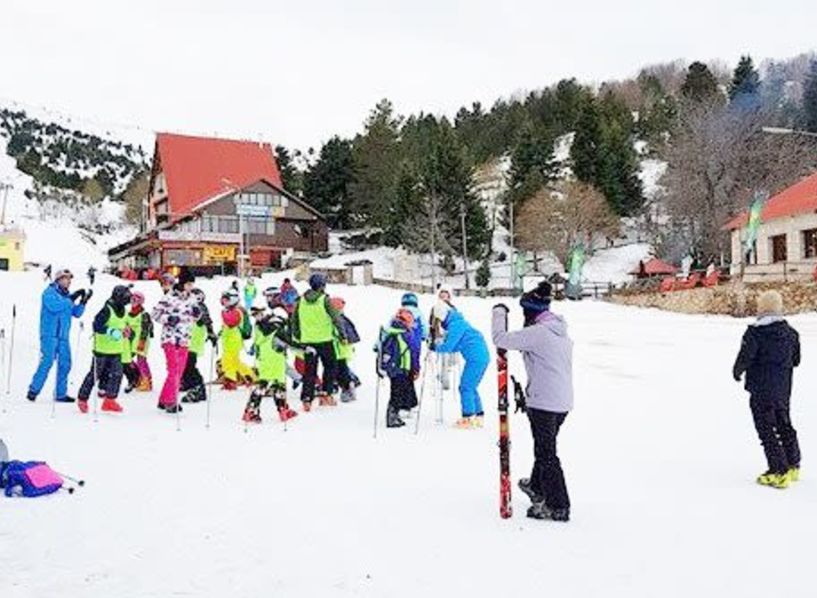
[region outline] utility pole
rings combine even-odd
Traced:
[[[510,267],[511,287],[516,291],[517,283],[516,260],[514,244],[514,204],[512,198],[509,198],[509,234],[510,256]]]
[[[462,241],[463,265],[465,280],[465,289],[470,289],[469,270],[468,264],[467,245],[466,220],[466,211],[465,204],[464,202],[460,204],[460,212],[462,232]]]
[[[0,188],[3,192],[2,212],[0,210],[0,226],[5,225],[5,217],[7,202],[8,193],[12,185],[7,183],[0,183]]]

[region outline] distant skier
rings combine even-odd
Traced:
[[[68,378],[71,368],[71,359],[70,336],[72,318],[80,318],[83,314],[87,303],[92,295],[92,291],[79,290],[69,294],[69,290],[73,277],[72,273],[66,268],[57,272],[54,282],[48,285],[42,294],[39,326],[40,352],[39,364],[28,389],[27,398],[32,401],[36,400],[44,385],[54,361],[57,360],[57,372],[55,394],[55,399],[60,402],[73,402],[74,398],[67,396]]]
[[[197,300],[190,296],[195,280],[194,276],[186,268],[179,273],[178,280],[171,290],[156,305],[152,314],[154,320],[162,324],[161,343],[165,354],[167,374],[159,398],[158,408],[172,414],[182,410],[178,400],[178,394],[184,369],[186,365],[193,324],[199,316],[200,310]]]
[[[257,295],[257,289],[254,281],[252,277],[247,279],[245,284],[243,293],[244,307],[248,314],[252,308],[255,298]]]
[[[194,288],[191,292],[191,296],[197,303],[199,310],[199,315],[193,327],[190,340],[185,368],[181,379],[180,390],[183,394],[181,403],[193,403],[206,400],[206,386],[205,381],[198,368],[199,359],[203,356],[205,346],[208,341],[212,344],[213,348],[217,347],[218,338],[214,331],[212,319],[206,304],[206,297],[202,289]]]
[[[299,294],[289,278],[285,278],[281,285],[279,292],[280,302],[289,314],[291,315],[299,298]]]
[[[487,345],[482,334],[467,322],[459,311],[450,307],[444,302],[438,302],[434,309],[435,317],[440,323],[444,337],[435,341],[430,348],[443,355],[448,354],[460,353],[465,361],[459,387],[461,406],[461,417],[454,426],[463,429],[483,427],[484,417],[483,406],[477,389],[491,360]]]
[[[89,280],[90,285],[93,286],[95,282],[95,277],[97,270],[94,266],[90,266],[87,272],[87,276]]]
[[[745,388],[750,394],[750,406],[756,430],[764,450],[767,461],[768,470],[756,479],[759,484],[782,489],[794,481],[798,481],[801,455],[796,431],[792,425],[790,414],[790,399],[792,386],[793,368],[799,366],[801,359],[799,336],[783,317],[783,301],[779,292],[771,290],[762,293],[757,300],[757,320],[749,326],[743,336],[741,347],[733,368],[733,378],[739,382],[746,373]]]
[[[332,297],[329,304],[339,313],[338,328],[343,332],[334,339],[335,356],[337,361],[337,379],[341,392],[341,401],[345,403],[356,400],[356,386],[359,385],[359,380],[351,368],[351,362],[354,356],[354,345],[360,342],[360,337],[354,324],[344,312],[346,303],[344,299],[337,297]]]
[[[44,280],[51,281],[52,275],[52,268],[51,264],[48,264],[44,269],[43,271],[44,275]]]
[[[136,390],[142,392],[152,392],[152,375],[147,358],[150,342],[154,335],[153,322],[150,315],[144,308],[144,295],[139,292],[131,292],[131,309],[128,315],[128,324],[133,332],[131,342],[133,357],[136,373]]]
[[[492,322],[492,338],[498,348],[522,351],[528,380],[526,404],[534,443],[534,464],[530,478],[524,478],[519,481],[519,488],[530,497],[532,504],[527,513],[529,518],[568,521],[570,516],[570,501],[557,451],[557,437],[561,426],[573,405],[572,362],[572,343],[564,320],[549,310],[552,297],[552,286],[544,280],[533,290],[523,295],[519,302],[524,312],[525,326],[522,330],[511,332],[506,331],[508,307],[501,304],[494,307]]]
[[[130,352],[129,346],[133,331],[128,325],[127,313],[126,309],[131,300],[131,292],[128,286],[116,285],[112,291],[111,296],[94,318],[93,325],[93,363],[81,386],[78,395],[78,406],[81,413],[88,413],[88,401],[95,384],[98,390],[98,396],[104,400],[100,410],[110,412],[122,412],[123,408],[117,401],[123,375],[123,354]]]
[[[232,288],[222,293],[221,300],[222,310],[221,314],[222,326],[219,334],[222,344],[222,353],[221,364],[223,375],[223,389],[231,391],[236,390],[239,384],[251,384],[254,380],[253,370],[241,360],[241,355],[245,341],[251,338],[253,329],[249,314],[241,307],[238,293]]]

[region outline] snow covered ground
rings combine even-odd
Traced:
[[[42,281],[36,273],[0,274],[0,327],[9,329],[12,303],[19,309],[11,395],[1,394],[0,433],[16,458],[47,460],[57,469],[88,480],[85,489],[35,500],[0,498],[0,594],[5,597],[284,596],[288,597],[549,596],[569,597],[814,596],[813,544],[817,531],[817,487],[808,456],[817,452],[817,369],[812,366],[810,348],[817,343],[817,316],[792,318],[802,335],[805,362],[796,374],[793,414],[806,458],[802,482],[785,492],[758,487],[752,480],[764,467],[743,390],[731,379],[730,368],[745,322],[722,317],[695,317],[588,302],[554,306],[567,316],[575,342],[576,409],[564,426],[560,448],[573,503],[573,522],[564,525],[525,519],[526,499],[516,491],[513,520],[498,518],[495,381],[491,367],[481,388],[488,414],[486,430],[465,432],[434,424],[432,400],[426,402],[419,436],[410,428],[372,432],[375,384],[368,344],[397,303],[400,293],[376,287],[332,289],[344,297],[364,339],[355,366],[364,382],[358,402],[299,415],[285,431],[264,405],[267,421],[245,433],[239,421],[247,393],[213,393],[211,429],[205,429],[205,405],[186,407],[179,432],[174,418],[155,410],[156,393],[125,396],[122,415],[81,416],[72,405],[58,405],[52,416],[51,381],[36,404],[23,398],[37,358],[37,303]],[[529,474],[531,443],[524,417],[512,416],[512,474],[515,479]],[[491,300],[460,299],[466,317],[488,333]],[[72,375],[72,392],[89,366],[89,342],[83,338]],[[98,279],[86,327],[115,279]],[[212,309],[226,279],[202,282]],[[139,282],[151,306],[159,296],[155,283]],[[150,363],[160,382],[163,370],[157,346]],[[457,415],[456,403],[445,404],[447,423]],[[521,361],[514,355],[511,370],[522,373]],[[521,323],[514,308],[512,326]]]

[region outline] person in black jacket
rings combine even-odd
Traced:
[[[801,357],[799,335],[783,318],[783,302],[779,292],[771,290],[763,293],[758,297],[758,320],[749,326],[743,337],[741,348],[733,368],[733,378],[739,382],[746,373],[745,388],[750,394],[750,406],[755,426],[768,462],[768,471],[757,478],[759,484],[785,489],[793,481],[798,481],[801,456],[796,432],[791,422],[790,409],[793,369],[800,364]]]

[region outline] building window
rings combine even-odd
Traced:
[[[804,258],[817,258],[817,229],[802,230],[802,243],[804,255]]]
[[[244,231],[250,234],[273,235],[275,234],[275,222],[273,218],[268,218],[246,217],[244,224]]]
[[[787,261],[787,253],[786,234],[777,235],[770,238],[772,252],[772,262],[775,263],[783,262]]]

